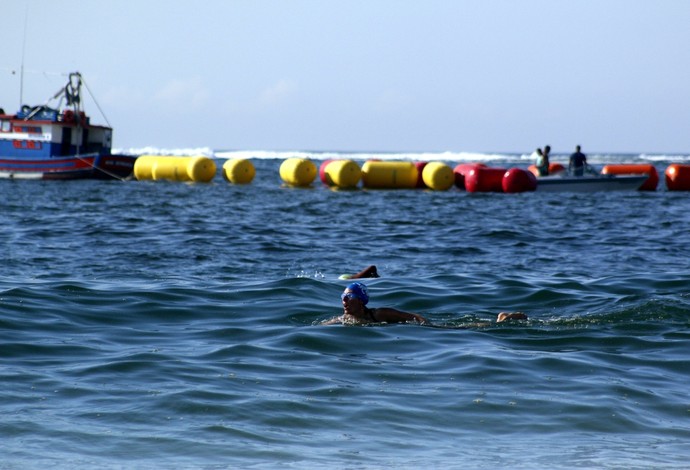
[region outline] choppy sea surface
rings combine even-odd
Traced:
[[[0,469],[65,468],[685,468],[690,457],[690,242],[690,193],[666,191],[662,174],[667,164],[687,162],[689,156],[592,155],[589,162],[653,162],[663,179],[656,192],[471,194],[460,191],[388,190],[333,191],[316,182],[309,190],[283,187],[278,174],[282,154],[255,155],[257,174],[251,185],[232,186],[219,177],[209,184],[123,181],[1,181],[0,357]],[[433,325],[323,326],[319,322],[342,313],[339,295],[347,283],[337,277],[375,263],[382,277],[368,281],[372,306],[391,306],[425,315]],[[499,164],[529,164],[524,155],[417,155],[421,159],[477,160]],[[499,311],[524,311],[530,319],[497,324],[493,321]],[[240,155],[252,158],[252,152],[217,152],[217,159]]]

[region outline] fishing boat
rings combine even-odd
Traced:
[[[648,174],[628,174],[624,175],[604,174],[592,174],[581,176],[576,176],[568,175],[563,173],[551,176],[541,176],[537,178],[537,191],[562,192],[589,192],[606,191],[635,190],[639,189],[648,178]]]
[[[69,74],[68,82],[46,104],[37,106],[22,105],[17,114],[8,114],[0,107],[0,178],[35,179],[70,179],[85,178],[108,179],[123,179],[129,177],[132,173],[136,156],[113,154],[111,150],[112,142],[112,130],[110,126],[91,124],[91,118],[84,112],[81,92],[83,83],[81,73],[75,72]],[[51,108],[48,104],[57,99],[57,106]]]

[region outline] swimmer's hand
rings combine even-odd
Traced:
[[[528,319],[527,315],[521,312],[499,312],[497,319],[497,323],[509,320],[526,320]]]

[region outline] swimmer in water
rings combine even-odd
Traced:
[[[369,301],[367,286],[359,282],[355,282],[348,285],[341,296],[343,308],[343,315],[324,321],[322,325],[342,324],[359,325],[377,323],[410,323],[412,322],[424,325],[429,323],[424,317],[418,314],[405,312],[389,307],[370,308],[366,307]],[[514,319],[527,319],[526,315],[520,312],[502,312],[498,314],[497,322],[501,322]]]

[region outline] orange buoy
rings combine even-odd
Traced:
[[[469,173],[465,175],[465,187],[468,192],[503,192],[503,188],[502,184],[503,178],[507,170],[504,168],[480,167],[471,170]]]
[[[690,191],[690,165],[676,164],[670,164],[665,171],[665,178],[666,186],[669,191]]]
[[[502,181],[502,188],[505,193],[517,193],[529,191],[535,191],[537,187],[537,180],[535,175],[530,171],[520,168],[512,168],[505,172]]]
[[[463,163],[458,165],[453,169],[454,177],[454,185],[460,189],[465,189],[465,176],[472,170],[478,168],[486,168],[487,165],[480,163]]]
[[[566,169],[563,165],[559,163],[554,162],[549,164],[549,175],[554,175],[559,174],[566,171]],[[534,176],[539,177],[539,172],[537,166],[533,164],[528,167],[528,171],[530,171]]]
[[[602,169],[601,173],[604,174],[620,175],[631,174],[647,174],[649,178],[637,189],[639,190],[656,191],[659,179],[657,169],[651,164],[612,164],[610,165],[605,165]]]

